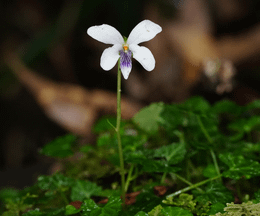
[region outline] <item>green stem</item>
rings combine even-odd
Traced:
[[[132,164],[128,172],[128,173],[125,186],[125,191],[127,192],[130,182],[130,181],[134,180],[132,178],[132,174],[134,167],[134,165]]]
[[[203,124],[200,117],[197,115],[196,114],[198,121],[198,122],[200,126],[202,131],[210,144],[214,143],[213,142],[213,141],[206,129]],[[216,156],[213,150],[210,147],[210,151],[211,155],[215,168],[216,171],[218,175],[222,175],[220,173],[220,171],[216,157]],[[220,180],[221,181],[222,181],[221,177]]]
[[[120,63],[120,59],[118,62],[118,69],[117,88],[117,123],[116,128],[118,143],[118,147],[120,163],[120,167],[121,183],[122,197],[123,207],[125,206],[125,174],[124,165],[123,152],[122,148],[120,131],[121,115],[121,78]]]
[[[214,162],[215,169],[218,175],[220,175],[220,171],[216,157],[216,156],[213,150],[211,149],[210,149],[212,160],[213,158],[213,164]],[[222,178],[220,178],[220,181],[222,181]]]
[[[218,175],[218,176],[202,181],[198,183],[185,188],[175,192],[175,193],[169,195],[166,197],[172,197],[176,196],[180,194],[196,188],[200,186],[216,179],[221,178],[222,175]]]
[[[164,184],[165,182],[166,177],[167,173],[164,173],[161,179],[161,184]]]
[[[208,142],[212,144],[213,142],[213,141],[207,131],[203,124],[199,115],[196,115],[198,120],[199,126],[200,124],[201,129],[203,132],[208,141]]]
[[[179,175],[175,173],[173,174],[171,173],[172,178],[174,174],[178,179],[191,186],[193,185],[193,184]],[[203,192],[203,190],[202,189],[197,187],[196,189],[201,192]]]

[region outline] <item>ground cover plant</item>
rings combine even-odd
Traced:
[[[201,97],[194,97],[182,103],[174,104],[154,103],[144,108],[131,119],[122,121],[120,130],[125,166],[125,200],[126,206],[122,205],[120,179],[120,163],[117,142],[117,134],[113,127],[116,123],[116,118],[103,116],[92,129],[97,136],[97,145],[78,145],[79,138],[70,134],[56,139],[42,148],[40,153],[48,156],[57,158],[63,165],[63,170],[51,176],[39,176],[36,184],[21,191],[6,189],[0,191],[1,215],[21,215],[25,216],[38,215],[80,215],[93,216],[97,215],[156,216],[181,215],[185,216],[202,215],[214,215],[218,216],[227,215],[260,215],[260,192],[259,187],[260,165],[259,161],[260,143],[259,138],[260,116],[260,101],[255,101],[245,106],[239,106],[229,100],[223,100],[211,105]]]

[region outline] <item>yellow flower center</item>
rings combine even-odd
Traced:
[[[126,54],[128,50],[129,49],[128,44],[123,44],[123,49]]]

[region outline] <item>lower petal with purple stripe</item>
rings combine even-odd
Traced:
[[[122,50],[118,51],[120,52],[120,67],[123,75],[125,79],[128,79],[128,77],[131,71],[132,67],[132,53],[129,49],[127,52],[125,52]]]

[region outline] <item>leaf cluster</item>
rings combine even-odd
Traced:
[[[80,139],[70,134],[56,139],[44,146],[40,153],[57,159],[62,163],[64,170],[51,176],[39,176],[37,183],[31,187],[21,191],[9,190],[7,189],[0,191],[0,199],[5,205],[0,207],[4,215],[85,215],[89,216],[100,215],[151,216],[180,215],[198,215],[202,216],[211,215],[252,215],[259,210],[260,194],[258,190],[259,186],[260,166],[259,160],[260,148],[259,130],[260,126],[260,102],[256,101],[246,106],[241,107],[230,101],[224,100],[212,105],[200,97],[194,97],[181,104],[173,104],[155,103],[144,108],[131,119],[122,122],[120,130],[125,161],[126,191],[140,192],[133,204],[123,210],[119,192],[119,159],[117,145],[117,137],[114,128],[116,121],[114,117],[104,117],[93,127],[93,131],[97,136],[97,145],[78,145]],[[155,193],[154,186],[161,185],[168,189],[167,193],[159,195]],[[97,203],[105,197],[109,198],[106,204]],[[243,204],[234,204],[235,197]]]

